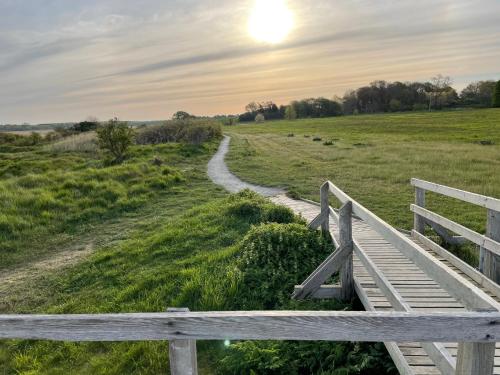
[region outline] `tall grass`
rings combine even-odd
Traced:
[[[0,154],[0,269],[8,268],[14,264],[38,257],[51,250],[47,240],[54,240],[60,235],[65,238],[81,231],[86,227],[134,211],[179,188],[185,188],[190,179],[199,173],[191,168],[185,173],[181,171],[187,165],[205,162],[216,145],[198,146],[196,150],[186,151],[185,146],[177,144],[136,147],[132,148],[130,157],[123,165],[108,165],[91,153],[53,151],[41,147],[23,152],[22,157],[12,153]],[[86,134],[66,141],[58,146],[57,150],[82,150],[82,145],[92,141],[94,135]],[[159,166],[152,161],[156,158],[166,161]]]
[[[59,141],[53,143],[47,146],[48,150],[55,152],[79,152],[94,153],[98,152],[97,136],[95,132],[88,132],[70,136]]]

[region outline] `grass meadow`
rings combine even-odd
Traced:
[[[48,144],[0,147],[0,278],[38,260],[57,258],[58,254],[89,245],[93,250],[78,262],[65,264],[0,287],[0,313],[78,313],[159,312],[171,307],[188,307],[193,311],[259,309],[351,309],[359,306],[330,300],[325,302],[291,301],[289,297],[294,285],[302,280],[333,248],[316,233],[307,229],[300,217],[248,192],[231,196],[211,183],[206,175],[206,164],[218,145],[217,139],[196,146],[179,143],[133,146],[127,159],[121,165],[110,165],[93,146],[92,134]],[[233,138],[228,164],[242,179],[266,185],[285,187],[309,198],[318,199],[319,185],[328,178],[360,202],[396,227],[411,228],[412,216],[407,206],[414,200],[409,178],[417,177],[500,198],[500,110],[378,115],[272,122],[226,127]],[[201,374],[289,374],[316,373],[365,375],[395,373],[394,365],[381,344],[269,342],[235,342],[226,348],[222,342],[199,342],[199,365]],[[168,346],[166,342],[110,343],[66,343],[0,340],[0,374],[147,374],[168,373]],[[485,211],[473,206],[429,195],[429,207],[477,230],[484,231]]]
[[[245,180],[266,185],[284,187],[308,198],[319,200],[319,187],[325,180],[330,180],[362,204],[385,220],[398,227],[408,229],[412,227],[413,216],[408,208],[414,199],[414,192],[409,180],[414,177],[494,197],[500,198],[500,109],[425,113],[384,114],[274,122],[230,127],[225,130],[233,137],[231,150],[227,160],[230,169]],[[485,232],[486,210],[467,204],[428,193],[427,203],[430,208],[475,230]]]

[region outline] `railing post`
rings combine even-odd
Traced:
[[[500,257],[481,247],[480,250],[480,264],[479,268],[482,273],[489,278],[497,283],[500,283]],[[487,214],[487,221],[486,236],[496,241],[500,242],[500,212],[488,209]]]
[[[169,343],[169,351],[170,371],[171,375],[198,375],[196,341],[194,340],[171,340]],[[189,312],[189,309],[185,308],[169,308],[166,312]]]
[[[342,206],[339,212],[339,243],[341,247],[346,247],[350,249],[350,253],[340,270],[341,300],[351,300],[355,293],[354,287],[353,264],[353,250],[352,227],[352,202],[348,201]]]
[[[415,203],[416,205],[421,207],[425,207],[425,203],[426,192],[423,188],[415,187]],[[425,219],[419,215],[415,213],[414,216],[414,230],[420,234],[424,234],[425,230]]]
[[[495,347],[495,343],[465,343],[459,343],[457,356],[456,375],[492,375],[494,369]]]
[[[323,218],[322,224],[321,225],[321,229],[324,234],[330,233],[329,232],[329,219],[330,215],[329,204],[329,186],[328,181],[321,186],[320,192],[321,214]]]

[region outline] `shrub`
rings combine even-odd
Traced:
[[[129,147],[132,145],[134,137],[134,130],[128,126],[127,122],[121,122],[115,118],[97,130],[97,134],[98,144],[100,148],[108,152],[114,159],[113,161],[118,163],[122,162]]]
[[[238,300],[243,310],[275,309],[281,306],[286,306],[289,302],[294,286],[299,284],[334,250],[331,241],[320,235],[319,231],[314,231],[301,224],[282,224],[270,223],[254,227],[243,240],[240,246],[240,254],[237,260],[237,267],[241,273],[241,286],[239,290]]]
[[[94,131],[97,130],[99,124],[97,120],[89,120],[78,123],[77,123],[72,126],[72,130],[79,133],[86,132]]]
[[[285,119],[290,120],[294,120],[297,118],[297,114],[294,107],[290,105],[286,107],[285,112]]]
[[[273,204],[253,191],[246,189],[239,193],[231,196],[229,205],[227,207],[227,214],[235,216],[239,218],[243,218],[247,221],[254,224],[261,223],[267,223],[271,222],[284,224],[289,223],[300,222],[299,218],[288,207]]]
[[[265,116],[262,114],[260,113],[256,115],[255,120],[256,123],[264,123],[265,121]]]
[[[322,140],[322,138],[321,137],[315,136],[313,139],[314,142],[321,142]]]
[[[288,134],[288,136],[289,138],[294,137],[296,136],[292,133]]]
[[[141,145],[177,142],[187,143],[197,145],[214,139],[218,139],[222,137],[222,129],[220,123],[212,120],[191,119],[187,120],[176,120],[168,121],[161,125],[146,127],[140,130],[136,138],[136,142]]]
[[[500,108],[500,80],[496,83],[495,88],[493,93],[492,102],[492,106],[496,108]]]
[[[331,140],[327,141],[326,140],[323,144],[323,145],[328,146],[333,146],[334,144],[335,143]]]

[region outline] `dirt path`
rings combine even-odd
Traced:
[[[285,193],[283,189],[266,187],[252,184],[243,181],[230,172],[225,162],[225,157],[229,150],[229,146],[231,138],[228,136],[224,136],[224,138],[220,145],[218,150],[208,164],[208,174],[210,178],[214,183],[223,187],[228,191],[234,193],[245,189],[249,189],[267,197],[271,197],[281,195]]]

